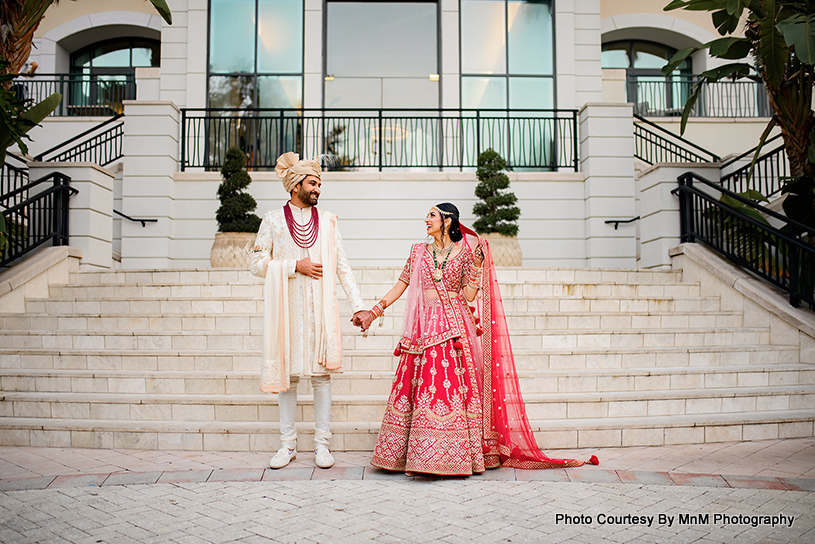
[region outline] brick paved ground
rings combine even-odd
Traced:
[[[265,470],[268,454],[18,448],[0,447],[0,542],[142,543],[155,542],[199,543],[208,542],[460,542],[714,542],[815,542],[815,439],[802,439],[658,448],[623,448],[600,451],[601,467],[543,471],[500,469],[478,477],[454,479],[407,478],[366,467],[369,452],[337,453],[337,466],[329,470],[313,469],[313,454],[301,453],[294,465],[279,471]],[[795,516],[793,524],[763,525],[764,519],[713,520],[716,513],[732,516]],[[710,515],[710,519],[679,519],[680,514]],[[584,457],[595,450],[556,453]],[[645,516],[644,525],[624,516]],[[674,516],[671,524],[658,518],[659,514]],[[558,514],[571,516],[570,523],[558,520]],[[586,523],[574,523],[581,515]]]

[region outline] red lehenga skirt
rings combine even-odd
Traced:
[[[402,352],[371,464],[387,470],[427,473],[442,475],[468,475],[485,471],[485,459],[482,448],[483,425],[482,402],[472,345],[466,335],[456,339],[450,338],[427,348],[420,354]],[[428,304],[430,323],[439,325],[445,322],[442,300]],[[451,300],[458,319],[470,317],[463,299],[456,297]],[[453,345],[456,340],[461,341],[461,349]]]

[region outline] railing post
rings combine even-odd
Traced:
[[[475,159],[475,163],[477,166],[477,157],[479,156],[481,147],[480,138],[480,110],[476,110],[476,136]]]
[[[69,99],[68,95],[65,91],[64,86],[64,74],[59,74],[59,82],[60,94],[62,95],[62,99],[59,104],[59,115],[62,116],[64,115],[64,106],[65,102]]]
[[[680,189],[678,192],[679,201],[680,223],[680,238],[682,243],[694,242],[694,237],[691,231],[693,211],[692,208],[692,193],[681,189],[683,187],[692,188],[693,184],[691,173],[686,173],[678,178]]]
[[[187,147],[186,136],[186,108],[181,108],[181,136],[180,159],[180,171],[185,171],[186,145]]]
[[[800,294],[799,275],[799,248],[791,244],[787,244],[789,251],[790,258],[789,261],[789,271],[788,269],[790,283],[789,287],[790,297],[790,304],[794,307],[799,307],[801,298]]]
[[[284,153],[285,146],[284,145],[284,112],[281,108],[279,118],[278,145],[277,156],[278,157]]]
[[[380,108],[378,111],[378,170],[381,172],[383,168],[383,162],[382,158],[383,154],[383,110]]]
[[[574,153],[574,171],[577,172],[579,171],[579,162],[578,147],[579,143],[578,130],[578,114],[577,110],[572,110],[573,133],[573,142],[572,142]]]

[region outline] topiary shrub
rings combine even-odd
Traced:
[[[227,151],[224,164],[220,171],[224,181],[219,186],[217,192],[221,204],[216,213],[216,219],[218,223],[218,232],[257,232],[261,222],[261,218],[252,212],[257,208],[257,202],[252,196],[244,191],[253,180],[245,169],[247,158],[244,152],[237,147],[232,147]]]
[[[517,220],[520,216],[520,209],[514,205],[517,201],[517,197],[509,190],[510,182],[508,176],[503,172],[506,168],[506,161],[490,147],[477,157],[477,168],[476,175],[480,182],[475,189],[475,195],[482,200],[474,205],[473,212],[478,218],[473,224],[474,230],[480,234],[498,233],[507,236],[517,236],[518,228]]]

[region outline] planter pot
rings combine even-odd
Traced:
[[[224,233],[217,233],[211,250],[210,259],[212,268],[238,268],[249,269],[251,261],[251,253],[257,234],[255,233],[241,233],[228,232]]]
[[[493,261],[496,266],[522,266],[523,259],[521,246],[516,237],[512,237],[494,233],[479,235],[483,238],[488,241],[492,252]]]

